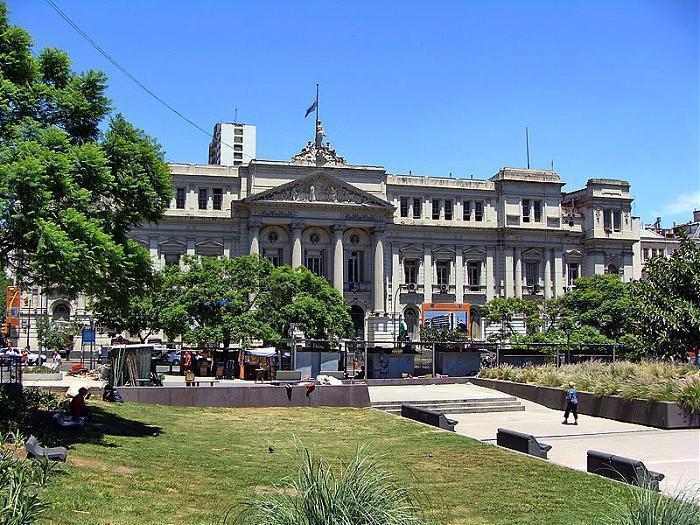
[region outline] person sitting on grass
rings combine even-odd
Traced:
[[[70,416],[75,418],[80,417],[88,417],[89,413],[85,401],[89,396],[89,392],[87,388],[81,387],[78,392],[71,400],[69,408]]]
[[[566,405],[563,424],[568,424],[568,418],[570,413],[572,413],[574,418],[574,425],[577,425],[578,416],[577,411],[578,400],[577,399],[577,393],[574,382],[570,382],[566,397]]]

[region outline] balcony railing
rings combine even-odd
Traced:
[[[372,291],[372,283],[368,282],[344,282],[344,292],[356,293],[363,292],[368,292]]]

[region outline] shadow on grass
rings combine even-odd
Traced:
[[[54,428],[61,441],[67,446],[79,443],[86,443],[109,447],[116,447],[119,445],[104,440],[105,436],[118,436],[142,438],[149,437],[156,437],[162,434],[161,427],[151,425],[138,421],[124,418],[97,405],[89,406],[90,418],[82,431],[78,430],[58,429]]]

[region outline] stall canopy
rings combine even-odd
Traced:
[[[247,354],[259,357],[265,357],[267,358],[276,356],[277,352],[276,348],[272,347],[265,347],[261,348],[256,348],[246,349],[245,351]]]

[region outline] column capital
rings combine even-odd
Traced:
[[[293,221],[291,224],[291,228],[294,232],[294,230],[298,230],[299,231],[303,229],[305,225],[304,222],[300,221],[296,220],[298,221]]]
[[[386,224],[378,224],[380,225],[375,225],[371,228],[371,232],[374,234],[381,234],[385,233],[386,228]]]
[[[263,224],[261,219],[256,217],[254,217],[249,219],[248,224],[249,228],[254,229],[252,228],[257,228],[257,229],[261,228]]]
[[[343,233],[345,229],[345,225],[343,224],[335,224],[331,225],[330,229],[337,234],[340,233],[342,234]]]

